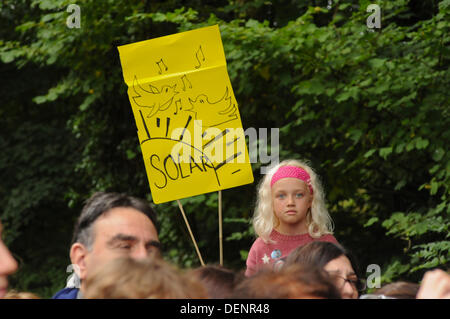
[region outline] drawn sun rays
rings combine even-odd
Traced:
[[[171,118],[167,117],[163,120],[159,117],[155,117],[155,127],[159,129],[159,133],[156,129],[150,130],[144,117],[141,113],[141,119],[148,138],[142,141],[141,144],[156,139],[165,139],[176,142],[180,142],[192,147],[197,151],[201,152],[202,156],[208,160],[206,161],[213,165],[214,170],[217,171],[225,165],[231,162],[244,154],[242,150],[235,151],[236,145],[241,138],[241,136],[231,136],[232,140],[227,140],[227,138],[232,129],[226,129],[218,133],[217,128],[211,128],[209,133],[208,128],[206,128],[201,135],[201,142],[199,146],[194,142],[190,133],[188,134],[189,138],[184,138],[187,131],[191,132],[188,128],[194,118],[189,114],[180,135],[170,133]],[[241,170],[239,169],[232,172],[233,175]],[[217,157],[224,159],[220,161],[216,161]],[[153,137],[149,134],[152,130]],[[179,132],[179,127],[175,130]],[[226,154],[226,159],[222,156]],[[164,135],[160,133],[164,131]],[[220,156],[215,155],[220,154]]]
[[[143,83],[135,73],[132,88],[130,88],[130,97],[139,115],[137,118],[141,123],[145,133],[140,145],[153,142],[166,143],[168,150],[178,143],[186,146],[183,151],[190,154],[186,163],[191,171],[202,164],[205,171],[209,168],[214,169],[217,185],[221,186],[220,172],[246,154],[245,148],[239,147],[239,143],[245,143],[245,138],[243,134],[237,136],[233,128],[223,128],[227,122],[239,121],[239,115],[236,103],[231,88],[225,85],[221,95],[217,96],[203,90],[199,84],[194,87],[193,82],[187,74],[178,75],[164,78],[156,83]],[[204,48],[200,44],[195,53],[193,66],[194,70],[201,70],[207,63]],[[157,74],[162,75],[170,72],[171,67],[163,57],[155,62]],[[169,159],[174,160],[188,154],[170,154],[160,158],[165,163]],[[242,170],[237,167],[233,169],[225,169],[227,175],[233,175],[238,173]],[[195,142],[195,130],[200,128],[200,142]],[[152,155],[152,159],[157,161],[158,159]]]

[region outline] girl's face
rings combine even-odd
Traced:
[[[313,198],[306,183],[300,179],[294,178],[284,178],[275,182],[272,187],[272,198],[274,213],[280,222],[278,227],[280,232],[290,235],[301,234],[307,232],[307,226],[306,217],[309,209],[310,209]]]
[[[347,299],[358,299],[358,291],[356,285],[358,279],[353,268],[349,259],[344,255],[342,255],[330,261],[325,265],[324,270],[330,274],[334,281],[336,286],[340,291],[342,298]]]

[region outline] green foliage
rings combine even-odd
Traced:
[[[412,1],[334,1],[331,9],[326,9],[327,1],[304,1],[297,5],[290,1],[221,1],[217,2],[185,1],[100,1],[90,0],[76,1],[81,8],[81,29],[68,29],[66,24],[68,0],[48,1],[3,1],[0,5],[0,69],[9,77],[2,77],[0,89],[4,101],[0,109],[1,148],[6,150],[0,158],[0,202],[3,208],[0,217],[5,226],[7,242],[21,262],[21,269],[12,281],[14,287],[35,292],[46,298],[65,284],[68,251],[73,223],[86,199],[95,191],[104,190],[125,192],[151,200],[133,118],[121,72],[116,46],[219,23],[228,65],[228,70],[239,105],[244,128],[280,128],[280,158],[309,158],[325,184],[329,209],[336,225],[335,237],[359,256],[362,267],[375,262],[383,267],[383,281],[418,280],[426,269],[449,266],[450,169],[449,44],[449,1],[434,2]],[[225,266],[242,269],[255,234],[250,225],[261,163],[253,165],[255,184],[223,191]],[[205,262],[218,262],[217,194],[205,194],[181,200]],[[199,263],[176,202],[156,206],[161,222],[160,235],[166,258],[184,267],[196,267]],[[371,30],[366,27],[367,5],[374,2],[382,8],[382,30]]]

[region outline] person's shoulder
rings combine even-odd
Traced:
[[[78,290],[80,289],[76,288],[64,288],[56,293],[52,298],[53,299],[75,299],[77,298]]]
[[[333,243],[338,244],[338,242],[336,238],[331,234],[325,234],[318,238],[318,241],[329,242]]]
[[[260,248],[260,247],[265,245],[265,243],[263,239],[259,237],[253,242],[253,243],[251,247],[251,249],[256,249]]]
[[[250,249],[249,254],[250,255],[257,255],[266,250],[268,246],[268,242],[267,244],[262,238],[258,237],[253,243]]]

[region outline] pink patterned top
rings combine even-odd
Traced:
[[[245,274],[247,276],[251,276],[258,272],[261,268],[269,266],[273,267],[274,263],[282,258],[287,256],[293,250],[298,247],[314,241],[320,241],[338,243],[336,239],[333,235],[324,235],[319,238],[312,238],[309,234],[293,235],[284,235],[273,229],[269,239],[275,240],[274,244],[265,243],[260,237],[256,239],[251,248],[246,262],[247,268]]]

